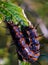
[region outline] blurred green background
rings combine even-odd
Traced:
[[[5,34],[9,31],[5,28],[4,27],[6,26],[4,22],[2,22],[4,18],[2,17],[1,19],[1,16],[4,16],[0,14],[0,65],[30,65],[29,63],[23,62],[20,61],[20,64],[19,63],[16,51],[16,47],[15,46],[9,47],[12,42],[12,40],[11,35],[7,35]],[[43,19],[45,24],[46,24],[46,25],[48,29],[48,0],[31,0],[31,6],[33,10],[37,12],[42,19]],[[40,41],[39,39],[41,46],[41,56],[40,56],[38,61],[39,61],[41,65],[48,65],[48,39],[47,39],[43,37],[41,37]],[[20,5],[24,3],[24,1],[27,2],[24,0],[2,0],[2,1],[6,1],[14,3],[16,5]],[[29,14],[29,12],[26,12],[27,15],[30,21],[32,21],[32,22],[35,26],[36,22],[36,19]],[[37,63],[33,64],[36,65],[40,65]],[[38,29],[39,34],[40,32],[39,27]],[[8,52],[9,49],[10,52]],[[28,0],[28,1],[29,1],[30,0]],[[1,0],[0,0],[0,1],[1,1]]]

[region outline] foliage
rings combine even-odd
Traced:
[[[20,20],[24,21],[24,24],[27,25],[29,24],[25,21],[27,21],[23,15],[22,10],[21,8],[9,2],[1,2],[0,12],[8,18],[9,17],[10,19],[11,14],[13,18],[12,18],[15,23],[17,22],[15,21],[19,22]],[[19,14],[19,12],[20,12],[20,13]]]

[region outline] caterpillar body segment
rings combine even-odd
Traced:
[[[22,25],[23,30],[22,28],[22,32],[25,34],[25,32],[28,38],[26,38],[27,42],[29,42],[30,51],[31,50],[35,52],[33,53],[39,53],[40,55],[40,44],[38,40],[35,38],[38,38],[38,35],[36,29],[31,27],[32,26],[28,26],[27,28],[27,25],[24,29]],[[26,35],[24,35],[24,36],[25,36]]]

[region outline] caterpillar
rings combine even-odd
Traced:
[[[38,40],[36,40],[36,37],[39,37],[36,35],[35,29],[29,26],[21,26],[21,31],[19,25],[14,24],[12,21],[7,21],[5,20],[6,24],[9,30],[9,29],[13,40],[16,47],[17,47],[17,53],[20,60],[23,60],[24,61],[24,60],[28,62],[32,63],[34,62],[37,61],[39,56],[40,56],[40,44]],[[30,42],[28,43],[28,41]],[[27,34],[27,37],[26,34]],[[29,40],[27,41],[27,40]],[[24,33],[25,32],[25,33]],[[28,38],[28,39],[27,39]]]

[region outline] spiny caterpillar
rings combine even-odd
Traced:
[[[40,44],[38,40],[36,39],[38,36],[35,28],[31,26],[25,26],[21,25],[21,31],[19,25],[14,24],[12,21],[9,21],[5,20],[7,26],[10,31],[12,38],[16,47],[17,47],[17,51],[18,57],[19,59],[24,61],[24,60],[28,62],[32,63],[38,60],[38,58],[40,55]]]

